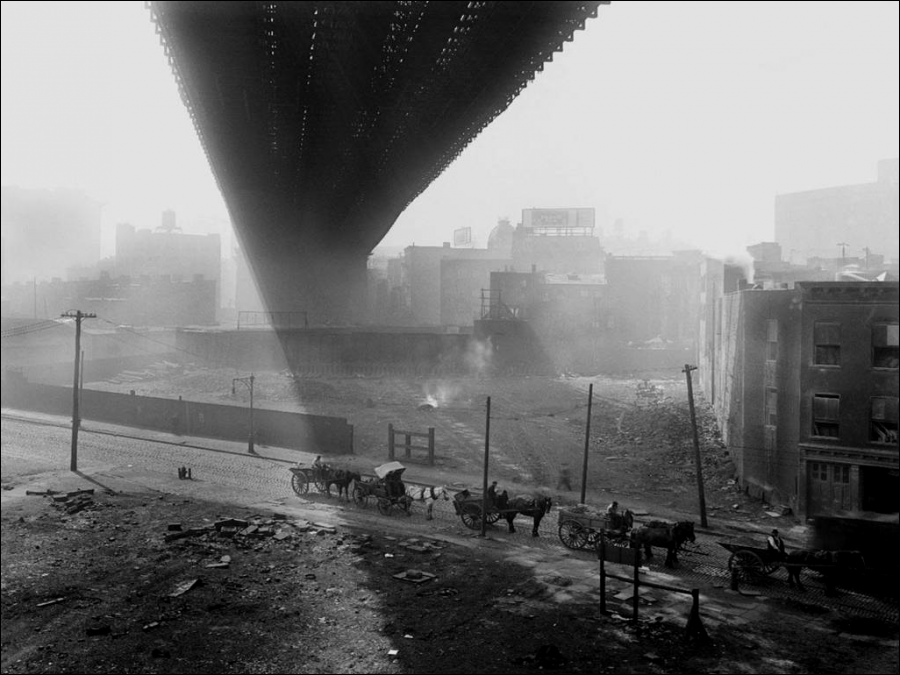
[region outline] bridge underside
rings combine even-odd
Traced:
[[[179,86],[270,311],[308,311],[312,323],[353,320],[363,296],[366,258],[402,212],[525,87],[597,9],[600,2],[176,2],[150,2],[151,10]]]

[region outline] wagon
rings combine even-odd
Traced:
[[[310,483],[314,484],[319,491],[325,491],[324,470],[320,467],[307,467],[299,464],[288,468],[291,472],[291,484],[294,491],[298,496],[308,493]]]
[[[358,506],[367,507],[370,499],[374,500],[380,513],[388,516],[391,510],[395,506],[410,515],[411,498],[406,495],[406,491],[401,477],[406,468],[398,462],[390,462],[375,468],[375,477],[369,480],[359,481],[353,486],[353,500]]]
[[[731,552],[727,565],[729,572],[736,570],[740,578],[747,580],[770,575],[776,571],[783,563],[777,560],[775,554],[766,548],[731,542],[720,542],[719,545]]]
[[[291,474],[291,484],[294,491],[298,496],[308,493],[310,484],[314,484],[318,491],[322,492],[326,491],[326,482],[327,472],[331,470],[327,465],[313,466],[306,466],[300,464],[289,467]]]
[[[472,493],[467,490],[463,490],[455,495],[452,501],[456,513],[467,527],[471,529],[480,529],[483,515],[483,496],[480,494]],[[496,523],[500,518],[502,513],[494,504],[488,503],[487,511],[484,520],[489,524]]]
[[[628,546],[628,526],[624,516],[617,514],[601,514],[596,512],[570,509],[563,509],[559,511],[558,522],[558,534],[561,542],[568,548],[577,550],[579,549],[596,548],[604,537],[613,544]]]

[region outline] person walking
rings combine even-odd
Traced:
[[[571,475],[568,463],[564,462],[560,466],[557,490],[563,490],[572,491],[571,482]]]

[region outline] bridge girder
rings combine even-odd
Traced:
[[[357,269],[405,209],[517,95],[590,18],[596,16],[599,2],[201,2],[169,1],[148,3],[180,90],[243,245],[271,309],[310,309],[307,280],[294,287],[299,295],[294,302],[282,276],[301,264],[313,278],[337,264]],[[316,304],[328,307],[353,289],[336,289]],[[323,282],[317,292],[329,293]]]

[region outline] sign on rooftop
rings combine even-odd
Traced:
[[[547,209],[534,209],[523,209],[522,216],[522,226],[536,235],[557,236],[592,236],[595,223],[595,208]]]
[[[471,227],[465,227],[454,230],[454,238],[453,236],[454,247],[472,247],[472,234]]]

